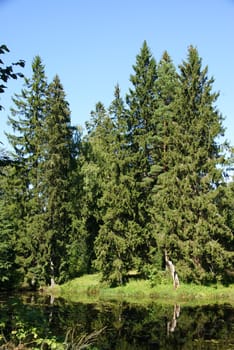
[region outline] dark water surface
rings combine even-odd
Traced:
[[[214,349],[227,349],[234,350],[234,308],[229,304],[186,307],[178,305],[170,306],[161,305],[154,303],[144,306],[115,301],[96,304],[72,303],[59,299],[54,300],[50,297],[36,294],[11,295],[5,294],[0,294],[0,349],[12,349],[5,344],[15,344],[15,350],[21,336],[22,343],[30,343],[33,349],[33,338],[52,339],[58,343],[58,349],[82,349],[81,345],[89,342],[90,346],[86,349],[105,350],[130,350],[183,349],[187,350]],[[47,344],[40,349],[49,349]]]

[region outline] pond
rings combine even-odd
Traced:
[[[183,349],[187,350],[214,349],[234,349],[234,307],[229,304],[200,306],[160,305],[154,302],[146,306],[139,305],[122,301],[110,301],[93,304],[81,303],[73,303],[38,294],[28,294],[14,295],[0,294],[0,301],[0,350],[23,349],[68,349],[117,350],[130,350]]]

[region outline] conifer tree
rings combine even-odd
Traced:
[[[41,273],[41,266],[39,262],[38,255],[40,240],[38,236],[43,224],[40,220],[43,207],[41,197],[41,192],[42,176],[39,165],[42,161],[42,132],[46,111],[45,107],[46,103],[47,79],[46,79],[44,66],[40,57],[36,56],[32,63],[32,78],[24,78],[24,87],[19,95],[16,94],[13,100],[15,107],[10,110],[12,115],[9,119],[9,124],[13,127],[14,134],[8,134],[8,139],[15,152],[16,158],[16,165],[17,170],[15,173],[16,179],[15,183],[18,183],[15,190],[19,197],[18,199],[24,213],[23,224],[18,226],[17,253],[17,261],[22,270],[26,280],[34,284],[36,280]]]
[[[124,102],[120,95],[120,90],[118,84],[115,89],[115,97],[109,109],[109,113],[108,122],[109,128],[106,126],[104,130],[109,134],[107,147],[103,150],[106,154],[106,160],[104,164],[106,171],[106,177],[102,187],[102,195],[99,201],[99,206],[102,218],[102,223],[100,227],[98,235],[95,241],[96,262],[96,266],[102,273],[102,278],[112,286],[123,284],[127,280],[129,270],[133,269],[135,261],[134,247],[132,239],[135,235],[135,230],[134,213],[132,208],[131,185],[131,181],[128,175],[128,163],[126,138],[127,128],[127,123]]]
[[[180,66],[180,85],[174,106],[175,120],[171,131],[172,149],[167,154],[168,170],[159,176],[157,185],[154,189],[154,197],[155,223],[160,237],[184,279],[188,281],[203,282],[217,281],[223,278],[223,267],[230,265],[230,249],[232,237],[230,230],[225,224],[224,218],[220,215],[217,205],[217,188],[222,182],[222,174],[218,166],[222,163],[223,159],[217,137],[223,135],[222,117],[214,105],[219,95],[212,92],[213,78],[209,79],[207,73],[207,67],[202,68],[202,63],[197,51],[193,46],[188,49],[188,60],[183,62]]]
[[[150,51],[146,42],[144,42],[139,54],[136,56],[136,63],[133,67],[135,73],[130,76],[132,87],[126,97],[127,106],[128,106],[126,115],[128,127],[126,137],[128,164],[128,175],[131,179],[131,207],[134,214],[134,227],[135,235],[132,240],[136,254],[138,258],[138,269],[143,267],[149,260],[149,252],[154,240],[152,234],[152,229],[149,209],[146,204],[151,191],[153,180],[150,174],[152,164],[152,160],[157,150],[154,145],[154,138],[158,128],[157,123],[154,118],[154,112],[157,105],[155,86],[157,79],[157,68],[155,60]]]
[[[155,83],[155,106],[152,120],[151,143],[152,146],[151,161],[149,176],[151,183],[151,190],[147,201],[147,205],[152,216],[151,218],[152,230],[154,234],[154,244],[151,245],[150,251],[152,260],[149,265],[149,275],[155,279],[158,274],[160,277],[160,271],[165,264],[164,253],[164,241],[162,241],[162,233],[167,222],[162,222],[160,226],[161,210],[161,206],[159,210],[159,218],[157,215],[157,207],[162,199],[162,205],[166,199],[159,197],[158,191],[162,190],[160,183],[160,179],[167,173],[171,166],[171,159],[173,159],[174,148],[175,142],[174,138],[176,123],[175,106],[178,90],[178,75],[175,67],[168,53],[165,50],[157,67],[157,79]],[[157,199],[154,198],[155,194]]]
[[[43,174],[41,196],[43,200],[43,227],[41,231],[41,241],[44,240],[44,244],[41,248],[41,258],[45,267],[46,278],[50,277],[51,283],[60,282],[68,279],[69,275],[69,255],[71,240],[72,215],[71,200],[72,187],[71,182],[71,173],[73,169],[73,133],[74,129],[71,125],[69,106],[65,98],[63,87],[58,76],[56,76],[48,87],[47,100],[47,114],[44,122],[43,139],[44,140],[42,153],[43,159],[40,165],[40,170]],[[76,254],[77,259],[80,252],[78,250]]]
[[[113,124],[104,106],[100,101],[96,105],[95,109],[91,114],[91,121],[87,124],[88,134],[85,141],[86,145],[85,158],[82,168],[84,187],[86,194],[84,202],[84,207],[86,219],[85,224],[87,231],[87,235],[89,250],[91,252],[90,259],[90,264],[96,257],[95,251],[96,249],[96,240],[100,227],[103,223],[103,212],[100,208],[100,203],[106,183],[110,180],[110,175],[111,171],[109,166],[111,154],[111,150],[110,146],[113,128]]]

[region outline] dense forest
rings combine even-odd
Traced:
[[[26,287],[37,288],[47,285],[59,284],[81,275],[98,271],[106,283],[111,286],[123,284],[128,280],[130,272],[135,271],[144,278],[160,283],[165,266],[164,256],[165,250],[174,263],[181,281],[206,284],[219,282],[226,283],[233,282],[234,183],[225,170],[232,166],[232,148],[226,141],[222,115],[216,105],[219,94],[213,91],[214,78],[208,76],[208,67],[203,67],[197,48],[192,46],[188,48],[187,56],[177,68],[166,50],[158,61],[154,58],[146,42],[144,42],[134,63],[128,93],[123,97],[119,86],[113,87],[113,100],[108,108],[98,101],[91,114],[84,134],[79,127],[71,125],[71,113],[64,89],[58,75],[49,83],[41,56],[37,56],[32,60],[32,77],[22,77],[22,73],[14,73],[15,66],[7,67],[0,60],[0,93],[4,92],[8,78],[22,78],[22,91],[13,96],[11,113],[8,119],[12,132],[6,135],[13,150],[12,154],[1,151],[0,166],[0,287],[9,289]],[[0,54],[7,53],[6,46],[2,44]]]

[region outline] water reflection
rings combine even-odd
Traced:
[[[173,316],[171,320],[167,322],[167,335],[168,335],[172,332],[174,332],[177,324],[177,319],[179,318],[180,314],[180,305],[175,304],[174,307]]]
[[[72,303],[62,300],[35,294],[26,294],[18,296],[14,295],[0,295],[0,326],[1,330],[0,343],[0,349],[15,349],[19,344],[19,340],[16,336],[20,330],[26,337],[21,339],[21,343],[26,342],[32,346],[35,342],[35,333],[37,338],[44,340],[44,344],[37,348],[50,349],[49,343],[56,340],[56,349],[80,349],[82,344],[86,346],[90,345],[89,349],[102,350],[130,350],[183,349],[187,350],[194,349],[233,349],[234,341],[233,327],[234,313],[233,306],[227,304],[190,307],[180,307],[180,305],[168,306],[153,303],[146,306],[131,304],[122,301],[102,302],[95,304]],[[16,346],[10,348],[9,344]]]

